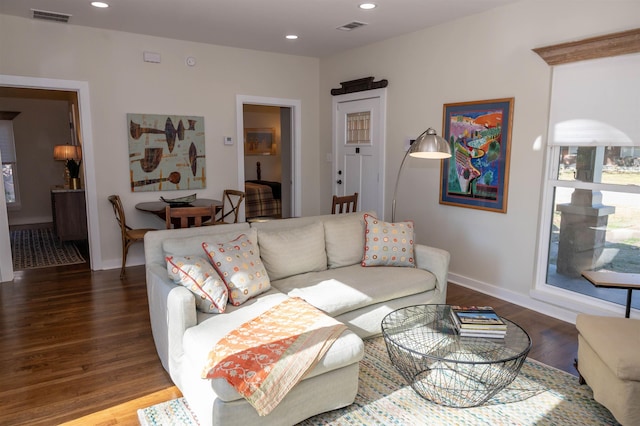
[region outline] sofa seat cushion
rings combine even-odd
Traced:
[[[640,363],[637,358],[640,351],[640,320],[615,317],[609,317],[580,314],[576,320],[576,329],[593,350],[608,367],[615,376],[622,380],[640,381]]]
[[[435,289],[436,283],[435,276],[429,272],[418,268],[378,267],[363,267],[359,264],[345,267],[297,275],[272,282],[272,286],[278,289],[287,295],[300,297],[333,317],[348,312],[374,304],[428,291]]]
[[[198,325],[187,329],[183,337],[184,353],[187,358],[185,362],[191,365],[192,370],[196,365],[200,372],[204,367],[209,353],[220,339],[237,327],[261,314],[289,297],[273,289],[239,306],[229,306],[225,314],[218,315],[198,313]],[[364,346],[362,340],[352,332],[348,330],[344,331],[314,368],[307,374],[303,380],[359,362],[364,353]],[[218,398],[226,402],[238,400],[243,398],[225,379],[209,379],[212,389]]]

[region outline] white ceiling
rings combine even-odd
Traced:
[[[130,32],[183,40],[312,57],[326,57],[339,52],[415,31],[510,3],[517,0],[374,0],[378,7],[369,11],[359,10],[361,0],[105,0],[111,7],[101,10],[90,5],[90,0],[0,0],[0,13],[32,18],[31,8],[72,15],[68,24],[58,23],[54,25],[76,25]],[[351,31],[343,31],[336,28],[353,21],[363,22],[367,25]],[[286,40],[284,35],[295,33],[300,37],[294,41]],[[53,23],[37,21],[45,26]]]

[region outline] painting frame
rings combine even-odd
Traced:
[[[504,213],[507,212],[508,191],[513,113],[515,97],[498,99],[453,103],[443,104],[443,136],[451,146],[452,157],[442,161],[440,185],[440,204]]]
[[[126,113],[128,139],[130,178],[131,192],[171,191],[176,190],[197,190],[206,188],[206,162],[204,117],[191,115],[136,113]]]
[[[244,128],[244,143],[245,155],[257,155],[261,156],[268,155],[275,155],[276,142],[275,137],[275,128]]]

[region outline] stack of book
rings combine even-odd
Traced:
[[[507,326],[491,307],[481,306],[470,306],[466,307],[460,306],[451,306],[451,312],[452,320],[460,336],[467,337],[504,338],[507,330]]]

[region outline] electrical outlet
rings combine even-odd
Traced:
[[[233,138],[230,136],[225,136],[223,137],[224,143],[224,145],[233,145]]]

